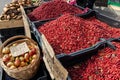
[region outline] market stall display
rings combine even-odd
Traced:
[[[69,4],[68,3],[61,0],[56,0],[58,1],[51,1],[41,4],[41,6],[40,6],[35,9],[30,13],[28,14],[28,18],[29,17],[31,21],[43,20],[46,19],[59,17],[61,15],[65,13],[78,14],[76,13],[81,14],[82,12],[83,11],[78,8]]]
[[[120,0],[108,0],[108,4],[111,5],[120,6]]]
[[[39,67],[40,61],[40,52],[38,47],[36,43],[37,42],[35,42],[31,39],[27,37],[23,36],[17,36],[13,37],[4,42],[1,47],[0,54],[1,52],[0,58],[1,56],[0,62],[1,60],[1,67],[5,70],[8,75],[16,79],[20,79],[24,80],[25,79],[29,79],[33,77],[37,71]],[[10,42],[12,41],[12,43],[8,43]],[[25,75],[24,77],[22,76]],[[17,39],[19,40],[16,40]],[[15,40],[17,41],[14,41]]]
[[[64,15],[53,21],[47,23],[43,25],[38,28],[39,32],[44,33],[46,37],[49,42],[55,51],[56,54],[59,54],[64,53],[69,54],[85,48],[91,47],[93,45],[97,42],[98,42],[100,38],[110,38],[114,37],[112,38],[119,37],[120,35],[120,29],[112,28],[106,24],[101,22],[98,20],[94,18],[88,19],[85,20],[85,19],[75,17],[71,15],[67,14]],[[114,35],[115,34],[117,35]]]
[[[32,5],[32,4],[31,0],[17,0],[19,1],[14,0],[10,3],[5,5],[5,8],[4,6],[3,11],[0,17],[0,20],[9,20],[13,19],[18,20],[22,18],[22,16],[20,6],[21,5],[25,7],[33,6]]]
[[[120,44],[119,45],[120,40],[119,35],[120,37],[120,29],[114,27],[120,27],[120,22],[112,19],[104,15],[99,13],[96,11],[90,9],[68,4],[67,2],[60,0],[54,0],[48,1],[40,5],[40,6],[33,10],[34,6],[30,11],[28,9],[29,14],[25,13],[26,7],[24,7],[23,3],[28,3],[24,1],[28,1],[30,4],[29,0],[19,0],[21,6],[19,7],[20,9],[20,14],[22,15],[24,26],[26,27],[25,33],[22,26],[22,30],[23,34],[24,35],[29,32],[29,27],[31,31],[32,32],[28,34],[30,38],[23,36],[25,37],[20,37],[19,36],[20,40],[15,40],[19,38],[18,37],[14,38],[15,37],[11,38],[3,43],[0,49],[0,60],[1,66],[5,71],[8,75],[5,74],[4,80],[5,79],[10,79],[14,78],[19,79],[25,80],[23,79],[38,80],[49,80],[53,79],[60,80],[96,80],[94,79],[103,80],[119,80],[120,72],[120,56],[119,52]],[[38,69],[43,69],[43,74],[44,72],[44,68],[38,66],[40,65],[44,65],[45,62],[45,67],[46,67],[49,74],[45,73],[46,74],[41,77],[36,76],[42,72],[37,72]],[[3,26],[1,31],[0,29],[1,35],[4,31],[5,33]],[[83,16],[88,16],[89,14],[89,17],[83,17],[82,13],[88,13]],[[33,39],[38,42],[36,43],[31,39]],[[36,73],[38,74],[33,78],[32,78],[35,74]],[[7,20],[13,20],[11,17]],[[21,31],[21,27],[19,28],[18,26],[19,30]],[[51,79],[47,77],[50,75]],[[13,0],[14,3],[17,0]],[[8,12],[12,10],[9,10],[5,12]],[[15,50],[19,47],[21,47],[17,50]],[[10,26],[8,28],[11,30]],[[44,56],[41,56],[41,52],[42,54]],[[40,62],[44,61],[44,63]],[[21,51],[20,53],[18,52]],[[25,75],[24,77],[22,76]]]
[[[63,38],[66,36],[61,34],[64,33],[66,32],[63,31],[61,31],[65,29],[67,34],[67,31],[69,29],[69,30],[70,34],[72,31],[70,31],[73,27],[74,32],[79,32],[74,29],[78,26],[74,26],[74,28],[72,24],[72,28],[66,23],[70,21],[71,21],[71,23],[77,24],[77,21],[79,21],[79,20],[75,21],[74,17],[75,18],[82,20],[78,23],[84,23],[84,24],[79,25],[82,26],[85,24],[85,26],[83,27],[80,29],[81,33],[83,28],[83,32],[86,31],[87,31],[86,34],[90,31],[90,32],[93,32],[95,31],[95,33],[93,33],[94,37],[98,37],[98,35],[96,35],[101,33],[101,35],[100,36],[104,36],[102,38],[115,38],[119,37],[120,33],[119,30],[120,32],[119,28],[113,28],[107,24],[103,22],[99,21],[101,15],[100,14],[97,20],[95,17],[90,18],[85,20],[86,19],[81,19],[77,17],[71,15],[67,16],[69,15],[62,15],[62,16],[55,20],[50,21],[48,20],[50,22],[45,21],[41,21],[37,24],[36,24],[37,26],[41,25],[43,25],[39,27],[39,30],[40,34],[41,32],[48,36],[45,37],[48,39],[49,42],[51,40],[52,45],[57,42],[63,42],[62,39],[58,39],[62,37]],[[98,55],[93,56],[92,59],[93,60],[89,59],[79,64],[72,67],[67,68],[69,72],[72,79],[75,80],[82,80],[80,79],[86,80],[97,79],[95,78],[99,79],[99,80],[104,78],[105,79],[110,79],[114,80],[115,79],[119,79],[119,77],[120,71],[118,67],[111,66],[112,69],[113,67],[117,70],[116,71],[108,72],[108,74],[105,72],[101,69],[102,67],[105,70],[106,67],[102,66],[102,64],[107,63],[108,60],[108,64],[104,65],[107,66],[108,66],[112,64],[118,66],[119,66],[119,53],[112,54],[112,52],[106,52],[106,50],[104,54],[102,51],[104,50],[100,51],[99,49],[100,53],[98,51]],[[109,54],[114,56],[114,55],[118,55],[114,57],[116,57],[117,58],[115,62],[114,63],[112,62],[110,57],[106,59],[106,56],[109,55]],[[95,39],[98,41],[101,38],[99,37],[98,39],[96,38],[90,38],[92,39],[87,38],[89,42],[94,40]],[[96,28],[92,28],[91,31],[90,28],[93,26],[88,26],[86,25],[91,24],[93,24],[97,26]],[[70,40],[69,39],[68,33],[67,35],[66,42]],[[101,16],[105,18],[104,19],[109,21],[110,19],[106,18],[108,17]],[[108,49],[114,53],[114,50],[109,49],[111,48],[106,48]],[[83,41],[85,37],[83,36],[81,41],[82,41],[83,44]],[[111,73],[113,72],[113,73],[117,74],[119,75],[117,75],[113,77],[114,74]],[[68,57],[72,58],[74,57],[70,56],[68,53]],[[93,70],[88,70],[92,67],[91,66],[94,68],[91,69]],[[56,37],[54,36],[59,35],[61,36]],[[109,70],[111,71],[109,68],[106,70],[110,71]],[[113,24],[113,27],[117,26]],[[66,30],[66,29],[68,25],[68,27],[69,27],[67,30]],[[73,16],[70,19],[69,18],[71,16]],[[92,36],[91,33],[90,34],[89,36]],[[101,55],[102,53],[102,56],[99,56],[99,54]],[[105,62],[101,60],[103,60],[104,58]],[[101,64],[100,70],[99,68],[99,67]],[[90,29],[89,30],[85,30],[86,29],[88,29]],[[86,44],[87,44],[86,42],[83,46]],[[117,49],[118,50],[119,50],[118,46]],[[92,63],[93,61],[94,59],[94,63]],[[68,18],[69,20],[69,21],[67,21]],[[110,20],[112,21],[115,21],[114,20]],[[56,48],[55,46],[53,49]],[[101,31],[102,31],[103,31],[102,34]],[[77,44],[79,44],[78,41]],[[64,46],[67,47],[67,45]],[[86,72],[83,71],[86,70]],[[112,74],[112,75],[109,74],[110,73]],[[90,73],[92,75],[89,75]],[[82,59],[77,59],[80,60]],[[93,66],[98,66],[96,67]],[[63,20],[64,18],[65,20]],[[112,22],[114,23],[116,22]],[[51,35],[51,39],[50,37]],[[72,47],[74,47],[73,45]],[[67,48],[66,50],[68,50]],[[62,49],[61,51],[63,51]],[[89,74],[87,74],[88,72]],[[57,31],[58,30],[60,31]],[[50,34],[47,34],[48,33]],[[115,34],[117,35],[114,35]],[[73,40],[73,37],[72,38]],[[54,40],[55,39],[57,40]],[[67,58],[67,55],[66,56]],[[116,64],[117,62],[117,65]],[[104,77],[103,75],[104,74]],[[84,76],[81,76],[82,75]]]
[[[24,6],[24,7],[28,7],[33,5],[32,2],[32,0],[16,0],[18,1],[14,0],[12,1],[14,2],[18,2],[18,4]]]
[[[17,20],[22,18],[21,12],[20,9],[20,5],[18,3],[14,2],[9,4],[8,5],[7,3],[3,9],[3,11],[1,15],[0,20],[4,20],[17,19]]]
[[[116,50],[113,50],[109,48],[105,48],[105,49],[99,51],[98,54],[97,54],[93,56],[89,59],[85,61],[75,65],[68,68],[68,72],[69,72],[72,79],[73,80],[95,80],[93,79],[102,80],[118,80],[120,79],[119,75],[120,77],[120,52],[119,54],[120,50],[120,43],[118,42],[119,43],[114,42],[113,44],[116,46]]]

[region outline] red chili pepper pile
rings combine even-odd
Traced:
[[[38,29],[40,33],[41,31],[46,37],[49,43],[50,43],[54,50],[56,54],[63,53],[69,54],[78,50],[80,50],[91,46],[100,40],[99,39],[99,38],[103,38],[120,37],[120,29],[110,27],[110,26],[100,21],[93,17],[89,19],[84,19],[73,16],[69,14],[64,14],[66,15],[63,15],[54,21],[48,22],[42,26],[41,25]],[[106,48],[98,52],[98,54],[91,57],[92,58],[88,60],[74,66],[67,68],[72,80],[120,80],[120,43],[114,43],[116,42],[112,43],[117,47],[115,51],[109,48]]]
[[[120,43],[115,43],[113,44],[117,47],[115,51],[109,48],[106,48],[98,52],[98,55],[96,55],[92,57],[88,61],[84,62],[81,63],[74,66],[68,68],[68,72],[69,72],[72,79],[73,80],[120,80]]]
[[[37,8],[33,10],[34,11],[29,14],[28,13],[28,18],[29,16],[30,20],[34,21],[46,19],[53,18],[55,18],[59,16],[64,13],[69,13],[73,14],[80,13],[78,14],[82,13],[82,9],[81,11],[80,9],[69,4],[68,3],[61,0],[56,0],[58,1],[50,1],[46,3],[43,4]]]
[[[53,21],[47,23],[42,26],[40,26],[38,30],[43,33],[46,37],[49,43],[50,43],[54,50],[56,54],[63,53],[64,53],[68,54],[82,49],[87,48],[91,46],[100,40],[98,39],[101,38],[107,38],[116,37],[120,36],[120,29],[112,28],[106,24],[99,21],[94,18],[88,19],[89,20],[84,20],[84,19],[73,16],[69,14],[66,14]],[[115,34],[116,36],[113,35]]]
[[[103,29],[108,32],[111,33],[112,36],[110,37],[116,38],[120,37],[120,28],[115,28],[110,26],[103,22],[102,22],[94,17],[93,17],[89,19],[88,20],[93,23],[102,29]],[[87,20],[87,19],[86,18],[86,20]],[[102,27],[100,27],[100,26],[101,26]]]

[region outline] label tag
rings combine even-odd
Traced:
[[[49,49],[49,54],[52,58],[56,55],[55,54],[52,47],[51,46],[44,35],[42,34],[41,38],[42,36],[42,42],[44,42],[45,47],[48,51]]]
[[[63,67],[56,57],[54,59],[54,64],[52,70],[52,71],[55,75],[55,80],[67,80],[68,74],[67,70]]]
[[[24,54],[29,51],[29,49],[26,42],[22,42],[24,43],[21,43],[16,46],[11,46],[10,49],[12,56],[15,57],[19,56],[23,54]]]
[[[42,37],[42,47],[44,55],[43,58],[44,61],[47,69],[48,70],[50,75],[52,79],[53,80],[66,80],[68,76],[68,72],[67,71],[61,64],[55,56],[55,54],[52,48],[46,39],[44,35],[40,36]],[[52,52],[52,57],[51,55]]]

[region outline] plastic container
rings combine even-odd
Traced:
[[[74,58],[76,61],[78,58],[81,59],[79,58],[84,57],[85,58],[87,54],[88,57],[88,54],[90,54],[90,56],[93,55],[89,53],[92,53],[97,53],[97,50],[101,48],[98,48],[102,46],[105,44],[103,43],[99,43],[101,44],[97,44],[94,46],[90,47],[86,49],[81,50],[70,54],[66,54],[62,53],[58,55],[56,55],[59,60],[60,60],[63,65],[68,65],[72,63],[73,62],[69,62],[70,58],[71,59],[73,60],[70,60],[74,62]],[[118,27],[119,29],[120,25],[120,22],[112,19],[106,16],[95,11],[94,17],[95,15],[96,17],[96,18],[108,24],[113,27]],[[40,39],[41,34],[39,33],[37,29],[38,29],[38,27],[44,24],[49,21],[54,20],[54,18],[52,19],[39,21],[33,22],[32,25],[31,29],[35,36],[40,46],[41,46]],[[101,45],[101,46],[97,46],[100,45]]]
[[[0,29],[0,38],[3,43],[6,39],[7,39],[13,36],[20,35],[25,35],[24,28],[25,27],[18,27],[20,28],[16,28],[4,29]]]
[[[36,8],[39,6],[32,6],[30,7],[24,7],[24,9],[26,13],[27,14],[31,12]]]
[[[33,6],[31,7],[25,7],[24,10],[26,14],[27,17],[27,14],[31,12],[36,8],[39,6]],[[79,15],[82,16],[85,18],[87,16],[88,17],[90,15],[94,15],[92,14],[88,14],[92,12],[90,11],[94,11],[90,9],[87,10],[89,11]],[[75,5],[72,6],[74,6],[80,9],[80,10],[84,10],[84,8],[80,6],[79,7],[76,3]],[[28,20],[29,20],[32,22],[36,22],[36,21],[31,21],[29,18],[28,16]],[[45,2],[49,2],[49,0],[47,1],[43,1]],[[43,20],[39,20],[37,21],[42,21]],[[44,20],[48,20],[50,19],[46,19]],[[61,13],[60,15],[62,15]],[[59,17],[59,16],[58,15],[58,17]],[[57,17],[56,16],[56,18],[57,18]],[[54,19],[54,18],[53,17],[53,19]]]
[[[80,61],[81,58],[81,61],[87,59],[93,55],[98,53],[96,52],[100,49],[104,48],[105,46],[109,46],[108,42],[107,44],[106,41],[107,40],[103,40],[99,43],[98,43],[95,45],[86,49],[85,49],[72,53],[68,55],[67,55],[63,53],[59,54],[61,55],[56,55],[56,56],[60,61],[63,65],[63,66],[67,66],[66,67],[71,65]],[[37,41],[39,46],[41,46],[41,35],[38,31],[37,28],[42,25],[49,21],[57,19],[55,18],[50,18],[52,19],[38,21],[32,22],[28,19],[28,21],[31,26],[30,25],[31,31],[34,35]],[[104,15],[99,13],[96,11],[94,11],[92,10],[94,14],[91,15],[89,14],[84,15],[85,16],[83,17],[83,15],[78,15],[76,15],[81,17],[85,18],[93,16],[96,16],[96,18],[114,27],[120,27],[120,22],[112,19]],[[72,80],[71,79],[68,75],[68,80]],[[81,9],[85,9],[83,8],[81,7]],[[112,44],[112,48],[114,47]]]
[[[37,30],[33,22],[32,24],[29,20],[29,22],[31,26],[30,25],[31,31],[31,32],[34,36],[37,41],[39,47],[40,46],[41,47],[42,46],[41,42],[42,43],[41,39],[41,35]],[[71,80],[71,78],[68,74],[67,80]],[[49,21],[50,20],[45,20],[45,22]],[[53,20],[55,19],[50,19]],[[41,22],[40,24],[42,24]],[[44,22],[44,21],[43,20],[43,22]],[[39,25],[39,24],[38,23],[38,25]],[[60,55],[60,57],[61,57],[61,56]],[[62,63],[62,62],[61,61],[61,63]]]
[[[69,66],[77,62],[77,60],[81,60],[79,59],[84,60],[89,58],[87,57],[90,57],[95,54],[96,54],[98,50],[102,49],[108,46],[113,49],[115,49],[114,44],[113,46],[110,42],[115,40],[108,39],[108,40],[103,39],[102,38],[100,42],[98,42],[92,46],[78,51],[68,54],[62,53],[55,56],[60,60],[60,61],[63,65],[64,66]],[[37,28],[41,25],[49,21],[50,20],[45,20],[47,21],[38,21],[33,23],[32,30],[37,40],[39,45],[41,46],[41,42],[42,42],[40,38],[41,38],[41,34],[38,32]]]

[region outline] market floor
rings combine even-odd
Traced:
[[[3,9],[5,5],[6,4],[11,2],[13,0],[0,0],[0,14],[1,14]]]

